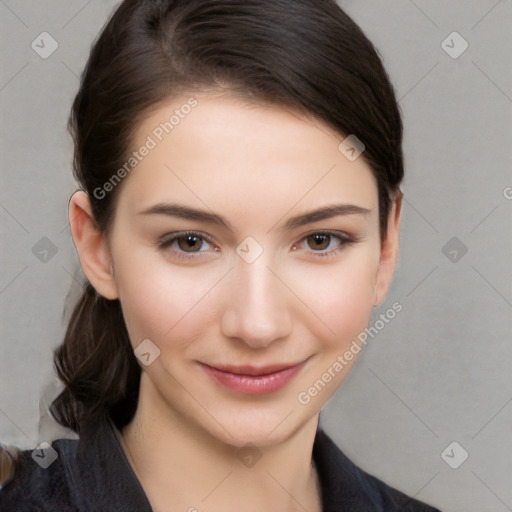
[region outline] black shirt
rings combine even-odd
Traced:
[[[152,512],[149,501],[124,452],[119,431],[111,419],[106,416],[91,424],[82,432],[79,439],[58,439],[51,444],[58,457],[45,469],[36,462],[37,454],[44,467],[45,457],[56,456],[51,450],[35,453],[31,450],[19,451],[13,479],[0,490],[0,512]],[[439,512],[438,510],[405,495],[356,467],[340,450],[319,426],[314,442],[313,457],[320,478],[323,506],[323,512]]]

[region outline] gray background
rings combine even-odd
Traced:
[[[369,342],[353,371],[322,413],[322,424],[352,460],[393,486],[450,512],[512,512],[512,410],[511,343],[512,269],[511,210],[512,206],[511,141],[511,22],[511,1],[343,0],[339,3],[357,21],[380,51],[397,91],[405,121],[406,172],[400,260],[388,300],[375,310],[375,320],[397,300],[404,309]],[[81,291],[76,257],[66,219],[68,198],[76,187],[71,174],[72,147],[65,123],[91,43],[117,2],[97,0],[44,1],[26,0],[0,0],[2,50],[0,87],[2,168],[0,202],[1,235],[0,298],[1,318],[0,397],[0,440],[26,448],[65,434],[44,417],[44,406],[56,392],[52,367],[52,351],[61,341],[69,309]],[[43,60],[30,45],[45,30],[58,42],[58,50]],[[455,59],[444,50],[460,53],[462,41],[449,35],[456,30],[470,47]],[[444,462],[459,463],[464,450],[470,455],[456,470]],[[455,440],[461,447],[445,450]]]

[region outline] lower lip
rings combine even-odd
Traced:
[[[240,375],[222,371],[212,367],[202,364],[203,369],[216,381],[226,387],[234,391],[247,394],[260,395],[277,391],[285,387],[302,368],[306,362],[304,362],[287,369],[270,374],[259,376]]]

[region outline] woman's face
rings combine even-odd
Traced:
[[[368,324],[372,307],[384,299],[396,261],[380,250],[377,184],[363,157],[352,161],[338,149],[342,139],[326,126],[280,108],[249,105],[231,97],[196,96],[191,108],[182,108],[189,98],[178,99],[155,111],[138,128],[134,147],[140,160],[122,184],[108,241],[115,285],[134,349],[144,341],[143,372],[140,401],[152,404],[158,417],[179,418],[193,428],[199,428],[232,445],[273,443],[284,439],[314,417],[346,376],[356,358],[334,365]],[[317,392],[308,392],[317,382]],[[174,114],[172,124],[165,125]]]

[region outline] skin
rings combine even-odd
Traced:
[[[72,233],[84,273],[102,296],[120,300],[133,348],[148,338],[160,349],[160,356],[142,370],[139,405],[134,419],[122,432],[126,452],[154,510],[224,511],[245,510],[322,510],[317,474],[311,460],[319,412],[347,375],[356,357],[304,406],[297,397],[319,379],[369,323],[372,307],[384,302],[398,258],[401,199],[395,199],[388,221],[388,237],[382,242],[379,237],[377,184],[363,157],[350,161],[337,149],[343,137],[321,122],[280,107],[246,103],[230,95],[193,95],[199,103],[137,166],[122,183],[109,236],[97,230],[86,193],[76,192],[69,203]],[[305,361],[304,367],[283,389],[262,395],[239,394],[215,382],[198,364],[264,365]],[[176,203],[222,216],[232,228],[210,222],[142,212],[160,203]],[[338,215],[291,228],[284,225],[298,215],[342,202],[368,209],[366,214]],[[157,126],[188,100],[178,97],[151,113],[135,130],[134,148],[139,148]],[[158,241],[165,235],[186,230],[209,236],[206,242],[197,239],[189,253],[183,238],[161,249]],[[248,235],[254,238],[264,251],[253,263],[246,263],[235,250]],[[236,454],[249,442],[262,458],[252,467],[244,466]],[[315,238],[310,235],[327,230],[354,237],[356,242],[347,244],[335,236]]]

